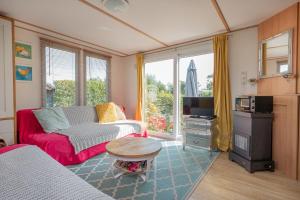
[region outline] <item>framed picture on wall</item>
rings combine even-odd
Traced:
[[[32,59],[32,47],[31,45],[20,42],[16,42],[15,45],[15,47],[16,57],[28,59]]]
[[[16,80],[23,81],[32,81],[32,67],[20,65],[16,65]]]

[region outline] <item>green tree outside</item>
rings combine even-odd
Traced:
[[[71,106],[75,104],[75,81],[71,80],[56,80],[58,81],[54,81],[55,91],[53,98],[53,106],[59,106],[66,107]]]
[[[75,93],[76,85],[75,81],[71,80],[56,80],[58,81],[54,81],[55,91],[52,96],[48,96],[47,98],[53,98],[53,105],[48,105],[51,106],[57,106],[66,107],[75,105],[76,91]],[[107,91],[106,87],[107,87],[105,79],[104,81],[99,79],[91,79],[93,80],[88,80],[86,83],[86,95],[87,105],[95,105],[100,103],[107,102]]]
[[[91,79],[86,82],[86,91],[87,105],[91,105],[92,106],[101,103],[107,102],[107,94],[106,85],[106,81],[101,80],[97,79]]]

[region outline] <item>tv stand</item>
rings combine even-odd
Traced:
[[[217,120],[215,118],[211,119],[207,119],[207,117],[203,118],[198,116],[196,117],[189,116],[184,118],[184,125],[182,130],[183,140],[183,149],[184,151],[186,146],[205,148],[211,151],[213,147],[212,146],[212,138],[213,138],[216,131],[216,122]]]

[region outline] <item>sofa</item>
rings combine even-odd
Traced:
[[[19,144],[2,148],[0,148],[0,195],[0,199],[11,200],[21,199],[24,200],[57,199],[72,200],[113,200],[113,199],[92,186],[63,166],[37,147],[36,146]]]
[[[106,124],[102,124],[98,123],[98,118],[95,107],[89,106],[74,106],[72,107],[66,107],[62,109],[71,126],[71,130],[83,129],[84,131],[86,125],[93,123],[93,126],[105,127],[112,128],[111,134],[106,134],[106,138],[101,140],[101,142],[79,152],[76,152],[73,145],[70,141],[70,136],[55,132],[53,133],[46,133],[38,121],[33,112],[34,109],[29,109],[19,110],[17,113],[17,123],[18,139],[19,143],[34,145],[38,146],[53,158],[62,164],[65,165],[79,164],[90,158],[106,151],[105,146],[111,140],[120,137],[120,134],[114,132],[118,131],[123,124],[134,124],[140,127],[139,131],[127,132],[121,135],[122,137],[126,136],[135,137],[147,137],[147,132],[144,125],[139,122],[131,120],[127,121],[127,120],[118,121]]]

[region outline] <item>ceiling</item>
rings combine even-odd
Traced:
[[[130,0],[130,7],[125,11],[117,13],[112,13],[102,7],[99,0],[0,0],[0,12],[10,17],[41,27],[79,39],[86,42],[96,44],[108,52],[123,56],[129,55],[137,52],[146,51],[192,40],[227,31],[215,8],[210,0]],[[298,1],[297,0],[216,0],[230,29],[232,30],[257,24],[267,18]]]

